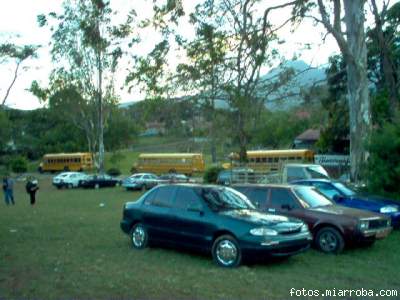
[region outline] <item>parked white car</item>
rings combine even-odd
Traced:
[[[81,180],[84,180],[88,175],[84,173],[80,172],[63,172],[53,178],[52,183],[53,185],[59,189],[64,188],[62,187],[71,188],[78,187]]]

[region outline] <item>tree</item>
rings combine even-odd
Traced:
[[[396,71],[396,66],[393,55],[392,48],[396,47],[395,36],[399,25],[398,23],[400,15],[400,4],[398,3],[389,9],[388,10],[389,1],[384,1],[383,6],[380,12],[375,0],[371,0],[371,10],[374,16],[375,23],[375,27],[370,31],[374,42],[377,43],[379,51],[379,62],[384,85],[388,92],[390,107],[389,113],[392,120],[394,119],[398,110],[399,95],[399,81],[398,77],[399,75]],[[390,23],[386,31],[384,28],[385,23]]]
[[[197,91],[200,104],[204,110],[204,114],[211,125],[209,129],[208,137],[210,137],[211,153],[212,162],[216,163],[217,123],[217,116],[215,103],[221,95],[221,87],[224,80],[224,68],[223,66],[225,58],[227,46],[227,42],[224,35],[219,32],[214,24],[207,23],[207,16],[211,13],[202,9],[202,5],[198,5],[195,12],[191,14],[191,22],[196,28],[196,35],[194,40],[185,43],[181,43],[186,50],[186,54],[189,59],[189,63],[179,64],[177,68],[178,76],[180,85],[186,90],[192,92],[193,90]]]
[[[344,147],[344,141],[348,138],[349,128],[349,115],[348,106],[346,101],[347,89],[347,80],[346,65],[341,55],[336,55],[329,58],[330,65],[326,71],[329,95],[321,101],[323,108],[328,112],[328,116],[326,126],[321,131],[321,135],[318,146],[322,153],[341,153]]]
[[[130,28],[124,25],[117,27],[112,25],[111,21],[112,11],[108,1],[98,0],[86,0],[82,1],[72,0],[66,0],[63,4],[63,14],[59,15],[51,12],[50,16],[57,23],[53,27],[52,44],[52,57],[57,66],[53,72],[51,78],[50,94],[65,93],[69,94],[69,99],[77,106],[71,113],[73,119],[80,119],[75,123],[85,130],[89,148],[98,152],[96,162],[99,172],[104,172],[104,129],[109,112],[106,108],[116,102],[116,97],[114,93],[114,74],[117,69],[118,60],[123,53],[118,41],[130,33]],[[46,16],[40,15],[37,20],[41,26],[45,26],[48,21]],[[128,23],[132,22],[131,12],[128,17]],[[70,97],[75,93],[76,99]],[[60,98],[61,102],[66,98]]]
[[[371,117],[367,73],[367,56],[366,39],[364,25],[365,20],[364,9],[366,0],[334,0],[330,1],[332,13],[328,11],[328,1],[318,0],[314,2],[298,0],[298,11],[302,16],[306,16],[310,8],[316,5],[318,9],[320,17],[310,16],[315,20],[323,25],[329,34],[334,37],[340,49],[346,64],[347,80],[347,94],[349,109],[350,145],[350,153],[351,179],[356,182],[360,180],[361,174],[361,170],[368,157],[366,146],[368,143],[371,126]],[[342,15],[344,11],[344,22],[346,26],[346,32],[342,27]]]
[[[6,113],[3,109],[4,108],[0,107],[0,153],[3,153],[6,149],[7,144],[10,140],[11,134],[11,130],[10,126],[11,126],[10,122]]]
[[[30,58],[34,58],[37,57],[37,52],[38,46],[32,45],[17,46],[17,45],[10,43],[0,44],[0,58],[2,61],[2,63],[11,60],[15,60],[15,67],[13,77],[11,82],[7,89],[5,94],[1,102],[0,108],[4,106],[10,93],[10,92],[16,81],[18,76],[19,70],[23,62]]]
[[[278,59],[279,55],[273,45],[278,42],[277,31],[293,19],[292,17],[273,27],[269,20],[269,15],[272,10],[294,5],[295,1],[273,6],[261,5],[259,1],[253,0],[224,0],[219,1],[205,1],[202,5],[203,16],[198,16],[206,25],[202,28],[208,35],[212,34],[217,39],[207,41],[205,37],[200,37],[206,45],[214,44],[214,48],[208,48],[206,53],[211,57],[212,52],[223,47],[222,55],[216,61],[218,68],[223,68],[220,72],[225,79],[214,88],[228,103],[232,111],[232,133],[239,145],[239,152],[241,161],[247,161],[246,149],[249,142],[249,135],[252,128],[257,122],[259,116],[260,108],[264,106],[265,100],[270,93],[286,82],[286,80],[261,80],[260,75],[261,68],[267,64],[271,65]],[[218,79],[211,68],[208,72],[212,81]],[[218,41],[224,41],[219,47]],[[263,14],[259,14],[259,10],[263,10]]]

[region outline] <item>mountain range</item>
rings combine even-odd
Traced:
[[[278,81],[282,75],[284,75],[285,71],[291,70],[292,75],[286,84],[280,87],[274,92],[265,97],[265,106],[270,110],[284,110],[301,105],[304,102],[300,92],[309,88],[314,85],[320,85],[326,83],[326,78],[325,69],[316,67],[312,67],[303,61],[301,60],[291,60],[286,62],[279,66],[270,70],[269,72],[261,76],[260,82],[264,82],[268,81],[271,82]],[[228,103],[222,99],[218,99],[216,102],[216,109],[229,109]],[[129,102],[124,102],[119,104],[119,108],[127,108],[139,101],[131,101]],[[258,94],[261,98],[266,94],[261,84],[260,85]],[[180,97],[180,99],[184,99],[187,97]]]

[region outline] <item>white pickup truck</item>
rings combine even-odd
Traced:
[[[308,164],[295,163],[291,164],[287,164],[283,166],[281,172],[267,174],[257,182],[260,183],[288,183],[295,180],[307,179],[318,178],[329,178],[329,174],[321,165],[315,164]]]

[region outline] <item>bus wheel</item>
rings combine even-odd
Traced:
[[[170,168],[169,173],[171,173],[175,174],[176,172],[176,170],[175,169],[171,169]]]

